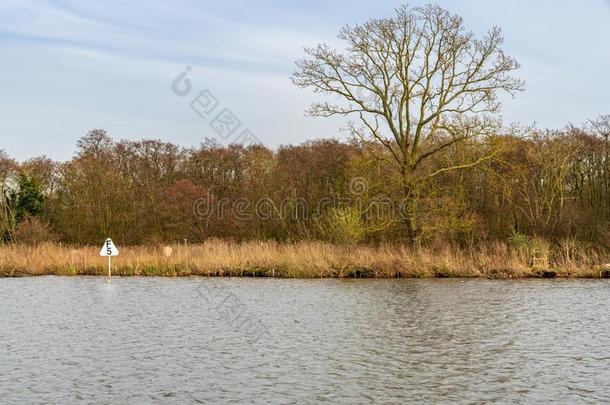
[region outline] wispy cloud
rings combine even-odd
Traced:
[[[210,88],[263,140],[272,145],[301,141],[312,138],[337,136],[343,122],[305,118],[302,112],[316,95],[297,89],[290,84],[289,77],[304,47],[322,42],[337,45],[336,34],[341,26],[392,14],[400,0],[333,0],[297,0],[286,2],[275,0],[172,0],[107,0],[103,1],[59,0],[0,0],[0,52],[3,56],[3,73],[0,77],[0,104],[4,113],[0,122],[0,138],[10,153],[24,158],[40,152],[59,157],[70,156],[75,140],[90,128],[102,126],[120,138],[159,137],[188,145],[197,144],[208,134],[183,106],[175,104],[167,85],[186,65],[193,66],[192,81],[200,88]],[[528,84],[528,90],[517,102],[505,104],[505,118],[511,121],[538,122],[543,126],[561,126],[566,121],[579,122],[599,113],[599,109],[607,104],[604,92],[610,85],[603,69],[609,64],[605,41],[610,35],[608,0],[557,3],[551,0],[530,1],[474,0],[467,2],[438,0],[442,5],[463,16],[469,27],[479,33],[493,24],[503,26],[508,52],[523,63],[521,74]],[[409,0],[412,5],[426,4],[430,0]]]
[[[5,40],[28,41],[80,49],[92,53],[121,55],[127,57],[159,61],[222,66],[234,69],[242,69],[254,72],[281,69],[298,57],[302,44],[319,42],[322,38],[294,29],[282,29],[274,27],[256,27],[240,24],[188,2],[168,3],[149,3],[140,5],[136,2],[130,2],[131,7],[126,7],[124,2],[109,1],[85,8],[69,2],[48,3],[39,1],[19,2],[12,0],[4,0],[0,5],[2,16],[0,20],[0,31]],[[123,20],[120,16],[131,15],[137,12],[141,14],[134,24]]]

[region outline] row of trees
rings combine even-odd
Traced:
[[[465,28],[463,19],[436,5],[421,7],[399,7],[392,18],[374,19],[341,29],[339,36],[345,49],[336,50],[323,43],[307,50],[291,79],[296,85],[326,96],[326,101],[315,102],[308,111],[312,116],[350,116],[351,143],[323,140],[271,150],[261,146],[221,146],[211,141],[191,150],[158,141],[115,142],[103,131],[96,129],[80,140],[74,160],[59,164],[42,157],[18,165],[5,155],[0,156],[2,195],[2,235],[6,241],[23,241],[55,237],[70,243],[96,243],[110,235],[127,244],[158,240],[200,241],[208,237],[276,239],[280,240],[323,239],[341,243],[404,241],[411,243],[449,242],[464,244],[508,238],[515,233],[555,239],[575,238],[603,247],[609,246],[610,204],[610,175],[608,153],[610,116],[602,116],[586,128],[571,127],[556,132],[504,127],[498,118],[501,97],[522,92],[524,83],[514,75],[520,65],[502,49],[503,37],[496,26],[480,37]]]
[[[273,239],[283,241],[318,239],[342,243],[402,242],[412,240],[405,217],[416,216],[421,230],[417,241],[427,244],[448,242],[465,245],[509,238],[514,232],[556,240],[572,237],[604,248],[610,244],[610,170],[608,156],[609,116],[595,121],[593,126],[552,131],[530,131],[518,134],[507,131],[478,142],[458,143],[446,147],[426,160],[421,169],[426,178],[419,188],[416,201],[405,202],[401,170],[393,163],[391,153],[380,142],[321,140],[272,150],[262,146],[220,145],[213,141],[188,149],[156,140],[115,142],[102,130],[93,130],[80,140],[73,160],[61,163],[42,157],[19,163],[0,153],[0,181],[1,188],[0,232],[5,242],[35,242],[50,239],[77,244],[95,244],[110,236],[127,245],[161,241],[198,242],[210,237],[245,239]],[[471,159],[489,151],[492,144],[494,156],[467,170],[450,171],[438,176],[426,176],[450,164]]]

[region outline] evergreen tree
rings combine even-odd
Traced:
[[[20,224],[26,217],[36,217],[41,214],[44,202],[44,198],[40,181],[35,177],[22,172],[19,176],[18,184],[16,189],[9,190],[7,197],[7,202],[13,217],[15,224]]]

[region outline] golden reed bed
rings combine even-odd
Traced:
[[[550,264],[548,268],[532,267],[527,258],[501,244],[475,250],[410,248],[403,246],[340,246],[318,242],[304,242],[293,244],[284,244],[269,242],[234,243],[225,241],[214,240],[202,244],[188,245],[120,247],[120,256],[113,259],[113,276],[224,276],[306,278],[345,277],[411,278],[430,277],[484,277],[488,278],[571,277],[594,278],[607,275],[602,264],[606,258],[591,253],[586,260],[575,262],[564,260]],[[13,245],[0,245],[0,276],[71,275],[107,275],[107,259],[99,256],[99,247],[84,247],[78,248],[48,244],[37,246]]]

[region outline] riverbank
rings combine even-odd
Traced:
[[[187,276],[317,278],[417,278],[447,277],[512,278],[547,277],[598,278],[608,258],[591,251],[585,259],[572,260],[568,257],[553,260],[547,267],[531,266],[531,260],[524,254],[513,250],[502,244],[470,250],[444,248],[440,249],[417,248],[411,249],[405,246],[340,246],[317,242],[305,242],[294,244],[283,244],[271,242],[249,242],[240,244],[218,240],[196,245],[122,247],[120,256],[113,258],[113,276]],[[51,275],[107,275],[107,260],[99,255],[99,247],[76,248],[50,244],[40,246],[6,245],[0,247],[0,277]]]

